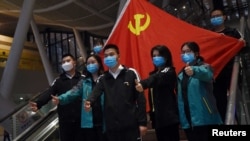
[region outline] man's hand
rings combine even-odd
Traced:
[[[60,102],[59,98],[56,96],[51,95],[53,104],[58,105]]]
[[[238,40],[244,43],[244,46],[246,46],[246,40],[245,42],[244,38],[241,38]]]
[[[140,84],[136,78],[135,81],[136,86],[135,87],[138,92],[143,92],[143,88],[141,84],[141,82]]]
[[[33,112],[39,111],[38,110],[37,103],[33,102],[30,101],[29,104],[30,107]]]
[[[145,126],[139,126],[140,134],[141,137],[145,135],[146,135],[147,131],[147,127]]]
[[[89,101],[84,100],[84,107],[85,111],[89,112],[91,109],[91,102]]]

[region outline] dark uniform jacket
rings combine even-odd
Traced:
[[[140,82],[144,89],[149,88],[150,88],[149,94],[150,104],[150,112],[155,114],[150,114],[154,117],[150,117],[152,118],[153,127],[157,128],[164,127],[170,125],[178,124],[179,122],[178,110],[177,103],[177,97],[175,92],[177,83],[177,75],[175,71],[175,68],[171,67],[165,67],[159,72],[154,71],[150,73],[150,75],[147,79],[140,81]]]
[[[116,79],[107,71],[99,80],[97,84],[92,93],[87,100],[93,104],[104,91],[104,120],[107,131],[117,131],[133,129],[138,128],[139,125],[145,126],[147,125],[146,112],[146,107],[145,98],[143,93],[139,93],[135,88],[135,79],[138,79],[137,74],[132,70],[127,68],[123,68],[119,74]]]
[[[222,70],[218,76],[220,78],[226,79],[229,81],[225,83],[229,83],[230,81],[231,76],[234,62],[234,56],[225,66]],[[234,38],[239,39],[241,38],[241,35],[237,29],[229,27],[225,27],[225,29],[218,33],[221,33]]]
[[[85,77],[83,76],[82,76],[80,72],[76,72],[76,73],[72,79],[71,77],[71,79],[66,76],[66,73],[62,73],[58,78],[56,78],[48,90],[41,94],[36,101],[37,105],[39,109],[44,105],[48,103],[51,99],[52,98],[51,95],[60,95],[66,92],[71,89],[77,84],[79,80],[80,80]],[[81,118],[81,114],[82,102],[80,97],[79,99],[74,102],[71,103],[66,105],[58,105],[57,109],[59,121],[60,123],[63,122],[79,122],[80,124]]]

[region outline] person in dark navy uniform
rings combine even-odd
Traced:
[[[220,73],[219,73],[214,82],[214,90],[213,92],[215,96],[217,102],[218,108],[219,111],[223,121],[224,123],[226,116],[227,104],[228,96],[228,92],[230,88],[231,77],[233,68],[234,60],[234,56],[224,67]],[[223,34],[227,36],[228,36],[239,39],[241,38],[241,35],[237,29],[227,26],[225,26],[225,24],[226,16],[222,10],[218,9],[214,9],[211,13],[211,18],[210,20],[213,27],[212,31]]]
[[[146,104],[146,101],[143,93],[137,91],[135,87],[135,79],[139,79],[138,73],[133,69],[120,64],[119,61],[119,50],[117,46],[113,44],[109,44],[104,47],[104,64],[110,69],[104,73],[100,78],[92,92],[86,100],[84,105],[86,110],[89,111],[91,107],[100,96],[104,93],[104,122],[105,134],[108,141],[137,141],[139,137],[145,135],[147,130]]]
[[[52,99],[51,95],[58,95],[58,96],[64,93],[73,88],[79,81],[80,80],[84,78],[84,77],[80,72],[76,71],[76,62],[74,56],[70,54],[66,54],[62,56],[62,63],[63,73],[57,78],[54,81],[47,91],[46,91],[40,95],[36,101],[32,102],[30,102],[31,109],[36,112],[39,109],[46,104]],[[58,105],[57,109],[59,121],[59,125],[60,141],[78,141],[83,140],[81,130],[82,132],[81,125],[81,112],[82,102],[80,97],[79,99],[74,102],[71,103],[66,105]]]
[[[150,112],[152,124],[152,127],[155,128],[156,136],[158,141],[179,141],[179,119],[177,102],[176,91],[177,80],[177,76],[172,60],[172,56],[170,50],[164,45],[155,45],[151,50],[151,55],[154,66],[154,70],[150,73],[149,77],[137,83],[136,89],[141,92],[145,89],[150,88],[149,92],[150,108]]]

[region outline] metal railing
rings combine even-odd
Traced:
[[[20,135],[26,133],[31,127],[35,126],[44,118],[50,113],[53,108],[57,108],[56,107],[51,101],[47,104],[42,107],[39,111],[35,112],[32,111],[29,105],[29,101],[34,101],[38,98],[40,94],[42,94],[48,90],[47,88],[45,91],[39,93],[34,96],[28,101],[27,101],[14,110],[10,113],[1,119],[0,125],[3,125],[8,132],[10,136],[11,140],[14,139]]]
[[[248,105],[248,99],[249,98],[245,97],[249,95],[249,89],[247,88],[250,85],[248,81],[246,81],[246,73],[245,68],[242,64],[242,57],[240,52],[235,58],[234,61],[233,71],[232,74],[230,86],[228,101],[226,116],[225,123],[226,125],[245,124],[250,124],[249,113],[250,105]],[[240,21],[240,31],[243,35],[243,38],[246,30],[249,30],[247,26],[247,22],[245,18],[243,16]],[[239,78],[240,80],[242,85],[240,87],[239,82]],[[244,38],[247,43],[249,39]],[[244,47],[244,48],[248,47],[246,43],[246,47]],[[238,74],[241,73],[241,75]]]

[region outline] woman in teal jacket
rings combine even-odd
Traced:
[[[200,56],[199,51],[199,47],[197,43],[193,42],[186,42],[181,46],[181,50],[182,54],[181,53],[182,60],[186,65],[178,75],[178,104],[180,120],[181,126],[184,130],[189,141],[208,141],[208,133],[209,135],[208,126],[211,125],[217,125],[222,124],[221,118],[218,112],[215,100],[213,96],[213,73],[212,69],[210,65],[205,63],[203,57]]]
[[[86,58],[86,63],[87,63],[86,67],[87,71],[85,70],[83,73],[86,77],[80,81],[79,82],[74,88],[61,95],[57,97],[53,96],[52,95],[54,104],[59,104],[63,105],[68,104],[72,102],[78,98],[76,97],[82,97],[82,101],[84,101],[92,91],[92,90],[99,78],[103,73],[104,69],[102,63],[101,58],[97,55],[92,54]],[[84,140],[85,141],[102,141],[104,140],[103,133],[103,123],[102,106],[103,102],[102,97],[98,100],[92,105],[92,109],[90,112],[86,112],[82,106],[81,117],[81,123],[82,133]]]

